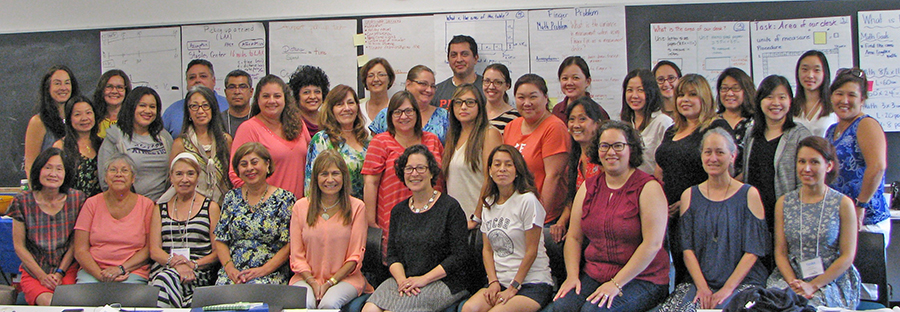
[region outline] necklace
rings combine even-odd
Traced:
[[[714,222],[712,227],[713,239],[714,242],[718,242],[719,233],[718,228],[718,224]],[[713,201],[711,191],[710,192],[710,187],[711,181],[707,181],[707,195],[708,205]],[[727,198],[728,192],[733,179],[729,178],[729,182],[725,190],[722,201],[725,201]]]
[[[415,208],[414,205],[414,201],[412,196],[409,200],[409,206],[411,210],[415,213],[421,213],[429,210],[439,192],[435,189],[432,196],[424,206],[420,209]]]
[[[259,201],[254,205],[250,205],[249,202],[250,193],[249,189],[245,189],[244,192],[244,198],[245,204],[246,202],[249,207],[251,212],[254,211],[264,203],[264,199],[268,192],[269,186],[267,184],[264,190],[260,196]]]
[[[187,217],[185,219],[184,224],[181,229],[182,247],[187,246],[187,238],[188,228],[190,221],[194,204],[196,197],[196,192],[194,192],[190,204]],[[177,201],[178,195],[173,197],[173,206],[175,217],[172,217],[172,219],[175,223],[179,222],[174,218],[178,216],[178,210]],[[175,243],[175,234],[172,237],[172,245],[174,249]]]
[[[336,200],[332,205],[325,207],[323,205],[323,212],[321,215],[324,220],[328,220],[332,215],[329,214],[328,211],[336,206],[340,203],[340,200]]]

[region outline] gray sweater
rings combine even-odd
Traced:
[[[135,164],[135,175],[134,190],[139,194],[147,197],[155,202],[167,189],[168,179],[168,162],[173,142],[171,135],[165,130],[160,131],[158,138],[159,142],[154,141],[150,135],[134,135],[130,141],[116,125],[107,129],[107,135],[98,152],[98,174],[102,189],[107,191],[108,187],[105,178],[109,159],[116,154],[124,153],[131,157]]]
[[[797,146],[800,141],[805,138],[812,135],[810,131],[803,125],[797,123],[795,127],[785,130],[776,148],[774,160],[775,175],[774,182],[775,194],[777,198],[799,187],[801,182],[797,179],[796,162]],[[747,183],[747,178],[748,166],[754,140],[752,133],[756,124],[747,128],[744,138],[743,167],[743,182]]]

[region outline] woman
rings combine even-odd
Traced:
[[[215,236],[211,230],[216,228],[220,215],[220,208],[212,199],[201,194],[196,189],[202,173],[202,168],[194,154],[185,152],[177,155],[172,162],[169,174],[175,193],[171,199],[154,207],[149,240],[151,258],[154,262],[151,267],[151,280],[150,284],[159,288],[158,306],[166,308],[182,308],[191,306],[192,296],[195,287],[211,286],[215,276],[214,268],[218,262],[217,256],[212,247]]]
[[[701,140],[706,131],[718,127],[731,131],[727,122],[716,115],[711,90],[705,78],[696,74],[689,74],[680,79],[676,91],[676,96],[678,104],[674,119],[674,125],[668,128],[656,152],[657,167],[653,175],[662,180],[671,218],[669,222],[670,231],[668,239],[675,269],[676,282],[680,283],[688,277],[679,246],[680,241],[678,227],[678,211],[680,206],[679,202],[682,192],[691,186],[699,184],[708,178],[704,172],[700,154]]]
[[[189,153],[201,163],[196,189],[201,195],[208,197],[216,203],[221,203],[224,195],[232,187],[227,175],[227,168],[232,141],[231,136],[227,133],[222,121],[222,116],[218,109],[218,104],[214,91],[200,84],[191,88],[184,98],[184,117],[181,133],[174,141],[171,155],[172,159],[183,152]],[[175,192],[172,190],[165,195],[173,196]]]
[[[682,77],[682,73],[679,67],[673,62],[666,60],[661,60],[653,67],[652,71],[661,93],[663,100],[661,110],[663,113],[669,116],[674,120],[676,117],[676,108],[677,102],[676,93],[676,89],[678,85],[678,80]]]
[[[154,90],[147,87],[137,87],[129,93],[122,105],[116,126],[108,129],[106,138],[100,148],[98,155],[98,161],[99,175],[105,175],[104,169],[109,165],[111,156],[120,153],[126,154],[137,164],[133,173],[135,177],[134,186],[137,193],[154,201],[160,198],[167,188],[169,155],[172,150],[173,142],[171,135],[163,129],[163,124],[160,118],[161,110],[159,94]],[[101,179],[101,188],[105,190],[109,187],[105,180]]]
[[[393,207],[411,195],[410,191],[402,186],[402,179],[390,171],[402,153],[410,146],[421,144],[427,147],[439,161],[444,149],[436,135],[422,130],[422,121],[416,100],[411,92],[401,91],[393,95],[387,109],[387,115],[392,116],[388,121],[388,131],[374,136],[367,151],[362,173],[365,181],[364,190],[364,201],[366,205],[367,224],[371,227],[376,227],[386,230],[390,229],[390,214]],[[389,232],[385,231],[382,237],[382,250],[386,251],[387,236]]]
[[[66,136],[54,143],[53,147],[64,150],[69,161],[75,161],[74,174],[72,187],[83,192],[89,197],[101,192],[97,169],[98,153],[102,140],[98,135],[98,126],[95,121],[96,116],[90,101],[85,97],[78,95],[70,98],[65,107],[66,125]]]
[[[796,103],[800,108],[794,115],[798,117],[797,122],[809,129],[812,134],[818,136],[824,136],[826,130],[831,125],[838,122],[835,112],[834,105],[829,99],[830,93],[828,89],[831,82],[831,73],[828,61],[824,53],[816,50],[809,50],[800,56],[795,69],[796,77]]]
[[[290,250],[289,224],[291,215],[291,207],[295,202],[295,196],[289,191],[267,183],[267,179],[274,173],[276,168],[272,157],[262,144],[255,142],[248,142],[237,148],[232,159],[232,168],[243,181],[242,185],[226,193],[222,208],[221,218],[214,231],[215,238],[214,249],[222,265],[215,283],[216,285],[237,284],[287,284],[289,276],[289,268],[287,264]]]
[[[885,135],[882,126],[873,118],[861,111],[868,95],[867,90],[868,83],[865,73],[856,67],[839,73],[831,87],[831,99],[838,117],[838,123],[830,126],[826,132],[825,138],[835,146],[840,165],[838,177],[829,185],[854,200],[858,215],[860,231],[884,233],[886,249],[890,238],[890,215],[884,195],[884,174],[887,164],[887,147]]]
[[[445,142],[445,137],[449,124],[449,117],[446,109],[430,105],[431,101],[434,97],[435,85],[434,72],[426,66],[422,65],[417,65],[410,69],[407,75],[405,90],[411,94],[415,100],[413,104],[417,106],[424,131],[437,135],[441,143]],[[387,131],[387,121],[390,117],[387,113],[387,108],[381,111],[373,121],[369,127],[372,134],[376,135]]]
[[[738,147],[738,158],[736,159],[734,176],[738,176],[743,172],[744,138],[747,128],[749,128],[753,121],[753,116],[756,90],[753,84],[753,80],[743,70],[733,67],[729,67],[720,73],[717,82],[716,88],[718,92],[716,100],[719,117],[727,121],[733,130],[734,139]]]
[[[368,98],[360,100],[359,105],[359,110],[365,122],[364,126],[368,128],[379,112],[387,107],[389,100],[388,91],[392,87],[396,77],[394,71],[389,62],[385,58],[377,57],[369,60],[366,64],[361,67],[359,72],[360,82],[364,85],[366,90],[370,93]]]
[[[480,215],[481,204],[478,199],[485,180],[485,168],[490,151],[501,144],[502,138],[500,131],[489,125],[484,97],[474,84],[464,84],[457,87],[452,97],[450,108],[450,128],[447,135],[447,144],[444,149],[442,169],[446,177],[447,185],[447,194],[458,200],[468,219],[468,229],[475,229],[478,224],[477,219]]]
[[[319,154],[311,170],[317,181],[308,187],[311,196],[300,198],[293,207],[290,229],[290,266],[294,273],[289,284],[307,288],[306,307],[322,309],[340,309],[344,304],[357,297],[364,291],[372,291],[361,271],[367,234],[365,214],[365,204],[360,200],[350,196],[351,186],[348,168],[340,152],[334,149],[328,149]]]
[[[364,179],[361,173],[370,139],[369,133],[365,126],[365,119],[364,112],[360,111],[360,107],[356,93],[350,86],[340,84],[336,86],[326,96],[324,105],[320,114],[320,126],[322,130],[314,134],[309,145],[305,168],[305,190],[309,193],[312,181],[311,177],[316,176],[311,173],[314,162],[320,153],[330,149],[339,151],[348,167],[349,172],[346,178],[350,183],[350,196],[357,198],[363,198],[363,191]]]
[[[792,94],[788,80],[782,76],[772,75],[765,78],[760,84],[755,103],[752,126],[746,130],[743,169],[743,182],[755,186],[761,197],[764,208],[767,225],[770,235],[774,230],[774,218],[775,204],[778,198],[800,186],[800,182],[797,178],[795,166],[796,162],[797,144],[811,134],[803,125],[795,124],[793,119],[794,113],[801,107],[792,103]],[[767,261],[767,268],[774,268],[774,263]]]
[[[485,208],[482,213],[483,251],[483,259],[490,283],[475,294],[462,306],[462,311],[487,311],[499,305],[517,311],[537,311],[551,300],[553,283],[550,273],[549,261],[544,246],[542,233],[543,221],[545,213],[537,197],[532,177],[521,154],[513,147],[508,145],[502,145],[492,150],[488,158],[490,176],[480,200]]]
[[[773,271],[767,281],[767,286],[782,289],[790,287],[794,292],[810,300],[811,305],[855,309],[859,303],[860,276],[853,264],[857,243],[857,219],[852,199],[825,185],[837,177],[838,167],[835,148],[822,137],[812,136],[800,141],[796,159],[797,174],[803,186],[780,198],[775,209],[775,260],[778,270]],[[803,262],[819,259],[819,272],[804,272]]]
[[[131,82],[128,76],[124,71],[117,69],[112,69],[102,74],[93,95],[94,109],[98,120],[99,128],[98,134],[101,138],[105,138],[107,129],[116,124],[118,120],[118,113],[122,106],[123,101],[132,88]]]
[[[639,169],[649,174],[653,174],[657,164],[655,156],[656,151],[662,140],[666,131],[673,123],[672,118],[660,111],[663,100],[659,87],[650,71],[645,69],[639,69],[629,72],[623,82],[623,103],[621,111],[621,120],[632,125],[634,129],[640,132],[644,148],[642,157],[643,161]]]
[[[40,152],[52,146],[52,144],[65,135],[64,116],[64,105],[72,95],[81,95],[78,84],[71,70],[63,65],[54,66],[43,76],[40,91],[40,101],[36,107],[38,114],[34,115],[29,121],[26,129],[24,159],[24,167],[26,175],[29,179],[33,161]]]
[[[75,276],[79,266],[75,263],[70,241],[79,212],[87,197],[84,193],[71,187],[74,177],[73,168],[62,157],[62,151],[57,148],[50,148],[37,155],[32,170],[30,182],[33,191],[24,191],[15,196],[6,214],[13,219],[12,239],[16,255],[21,261],[19,286],[29,305],[50,305],[55,287],[75,283]]]
[[[441,171],[439,161],[426,146],[418,144],[407,148],[394,165],[394,173],[409,190],[412,196],[398,203],[391,212],[390,233],[386,261],[389,265],[392,278],[385,281],[376,289],[363,308],[364,312],[381,311],[439,311],[469,294],[465,289],[466,265],[471,262],[466,241],[466,217],[456,200],[434,189]]]
[[[308,65],[304,65],[297,68],[297,70],[292,74],[288,83],[291,89],[293,97],[299,108],[299,114],[307,128],[309,134],[317,133],[320,129],[319,119],[319,109],[325,95],[329,93],[329,81],[327,76],[321,68]]]
[[[588,148],[598,129],[603,122],[599,106],[593,104],[586,98],[581,98],[571,103],[566,111],[568,131],[571,137],[571,143],[572,149],[568,157],[566,184],[567,195],[564,201],[565,209],[570,211],[577,191],[585,180],[601,173],[603,168],[598,164],[592,163],[588,154]],[[565,238],[566,227],[561,227],[551,228],[551,235],[555,243]]]
[[[712,129],[704,135],[702,142],[702,157],[704,171],[709,175],[707,180],[684,191],[681,200],[679,229],[681,233],[683,256],[692,280],[677,285],[674,291],[660,307],[659,311],[691,312],[700,309],[721,309],[728,304],[732,296],[746,289],[765,286],[767,271],[759,258],[767,254],[770,236],[765,227],[763,207],[759,194],[752,186],[733,179],[729,173],[737,154],[737,148],[730,133],[722,129]]]
[[[500,131],[501,135],[507,124],[520,115],[514,106],[509,104],[509,98],[507,91],[511,88],[512,83],[508,68],[503,64],[497,62],[486,67],[483,73],[483,93],[487,101],[486,106],[487,115],[492,125]]]
[[[541,202],[546,211],[544,234],[553,273],[559,279],[563,278],[564,266],[562,246],[553,237],[553,233],[565,233],[568,227],[570,211],[564,203],[565,193],[561,188],[565,186],[564,174],[568,156],[570,140],[565,124],[550,113],[545,80],[536,74],[525,74],[517,80],[514,87],[517,107],[522,116],[509,123],[504,133],[504,144],[511,145],[517,148],[525,158],[529,171],[533,173]]]
[[[112,156],[103,170],[108,189],[102,193],[86,200],[77,220],[73,239],[74,255],[81,267],[76,276],[77,283],[118,282],[141,284],[147,284],[149,273],[147,262],[149,257],[148,234],[150,230],[154,204],[151,199],[132,192],[136,178],[134,161],[126,154],[120,153]]]
[[[562,94],[566,96],[562,101],[556,104],[553,108],[552,113],[564,122],[568,121],[566,114],[569,105],[574,101],[584,97],[591,98],[587,90],[590,86],[591,82],[591,77],[590,70],[585,60],[579,56],[569,56],[563,60],[558,69],[558,77]],[[610,120],[609,115],[599,104],[593,103],[598,106],[601,116],[601,120]]]
[[[260,142],[272,156],[272,165],[279,168],[279,172],[271,175],[267,182],[276,187],[282,188],[294,194],[303,194],[304,167],[310,138],[310,134],[300,116],[289,87],[278,76],[268,75],[259,80],[257,85],[251,110],[252,118],[242,124],[238,129],[231,147],[232,162],[235,161],[234,154],[239,147],[248,142]],[[244,183],[232,165],[229,176],[234,187],[241,187]]]
[[[642,161],[642,145],[636,130],[621,122],[606,122],[598,131],[599,135],[592,139],[588,155],[593,163],[602,165],[604,173],[588,179],[579,189],[572,210],[572,217],[565,245],[565,259],[567,276],[554,298],[554,311],[646,311],[664,299],[668,293],[669,271],[668,253],[662,248],[666,229],[666,204],[661,186],[653,176],[637,169]],[[580,268],[583,249],[585,267]],[[588,241],[586,250],[582,247],[586,237]]]

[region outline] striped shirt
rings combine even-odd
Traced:
[[[203,202],[199,212],[194,216],[184,221],[177,221],[173,219],[169,213],[168,203],[164,203],[160,204],[161,225],[161,237],[162,249],[167,253],[171,254],[173,248],[190,248],[190,259],[195,261],[211,253],[212,247],[210,236],[210,232],[209,205],[212,199],[206,198]],[[152,276],[165,266],[154,262],[151,275]]]
[[[509,110],[490,120],[492,126],[498,129],[502,134],[507,124],[511,121],[521,116],[517,110],[514,108]]]

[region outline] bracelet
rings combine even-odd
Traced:
[[[166,263],[166,267],[170,267],[170,263],[174,255],[175,254],[169,254],[169,256]]]
[[[222,266],[224,270],[225,267],[227,267],[227,265],[233,262],[233,259],[230,259]]]
[[[122,273],[120,274],[123,275],[127,274],[127,272],[124,267],[123,265],[119,265],[118,267],[119,267]]]
[[[491,284],[495,283],[498,283],[499,285],[499,280],[494,280],[490,282],[489,281],[488,288]]]
[[[193,270],[197,270],[199,267],[199,263],[195,260],[191,260],[191,261],[194,265]]]
[[[63,277],[65,277],[66,273],[67,272],[59,268],[55,268],[54,272],[57,273],[58,273]]]
[[[331,283],[331,286],[333,286],[337,284],[339,282],[333,277],[332,277],[327,280],[327,281]]]
[[[621,286],[616,282],[614,278],[611,278],[610,281],[611,282],[614,284],[619,291],[621,296],[624,292]]]

